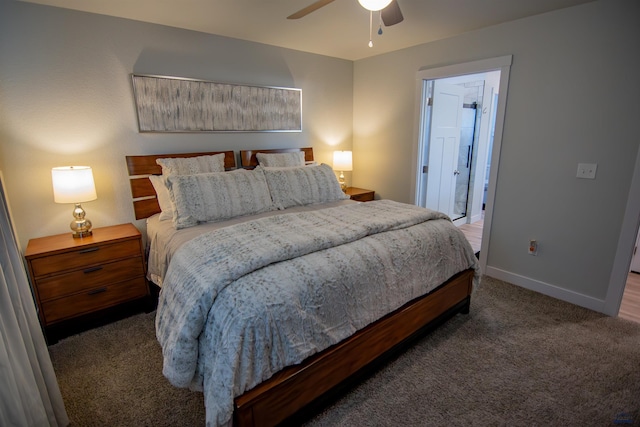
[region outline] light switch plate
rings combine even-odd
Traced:
[[[579,163],[578,166],[577,174],[577,178],[588,179],[595,179],[596,174],[597,164],[583,163]]]

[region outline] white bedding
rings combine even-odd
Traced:
[[[385,200],[366,203],[337,202],[327,209],[307,208],[294,213],[269,212],[250,222],[235,220],[233,225],[206,224],[172,233],[172,250],[159,243],[164,231],[162,225],[151,231],[150,240],[154,260],[151,274],[163,279],[156,320],[156,333],[163,350],[164,362],[163,373],[174,385],[204,391],[208,426],[231,424],[234,397],[262,382],[284,367],[295,364],[341,340],[413,299],[429,292],[455,274],[468,268],[477,268],[476,258],[464,235],[442,214],[413,206]],[[170,263],[163,278],[164,267],[170,259]],[[205,232],[210,226],[218,230]]]
[[[177,249],[190,240],[204,233],[228,226],[283,213],[275,210],[254,215],[237,217],[226,221],[204,223],[193,227],[176,230],[170,220],[160,221],[160,213],[147,218],[146,225],[148,260],[147,271],[147,278],[158,286],[162,287],[164,277],[171,258]],[[287,209],[286,213],[297,212],[302,212],[334,207],[346,204],[355,204],[360,203],[349,199],[326,203],[292,207]]]

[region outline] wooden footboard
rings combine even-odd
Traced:
[[[473,270],[466,270],[456,275],[431,293],[413,301],[365,328],[344,341],[335,345],[297,365],[284,369],[265,382],[235,399],[234,426],[274,426],[288,419],[309,404],[326,395],[347,380],[425,330],[432,325],[459,312],[468,313],[472,288]]]

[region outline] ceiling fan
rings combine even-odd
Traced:
[[[372,20],[372,15],[374,11],[380,11],[380,17],[383,24],[387,27],[402,22],[404,18],[397,2],[397,0],[357,0],[363,7],[371,12],[370,17],[370,32],[371,34]],[[331,3],[336,0],[317,0],[317,1],[287,17],[287,19],[299,19]],[[372,48],[373,44],[370,36],[369,46]],[[382,34],[382,30],[381,26],[377,34]]]

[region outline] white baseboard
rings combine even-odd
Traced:
[[[550,284],[533,279],[490,266],[487,265],[485,275],[508,282],[515,285],[567,302],[586,308],[603,313],[605,309],[605,301],[588,296]]]
[[[476,215],[472,215],[470,221],[470,223],[474,223],[480,221],[482,218],[482,212],[481,212]]]

